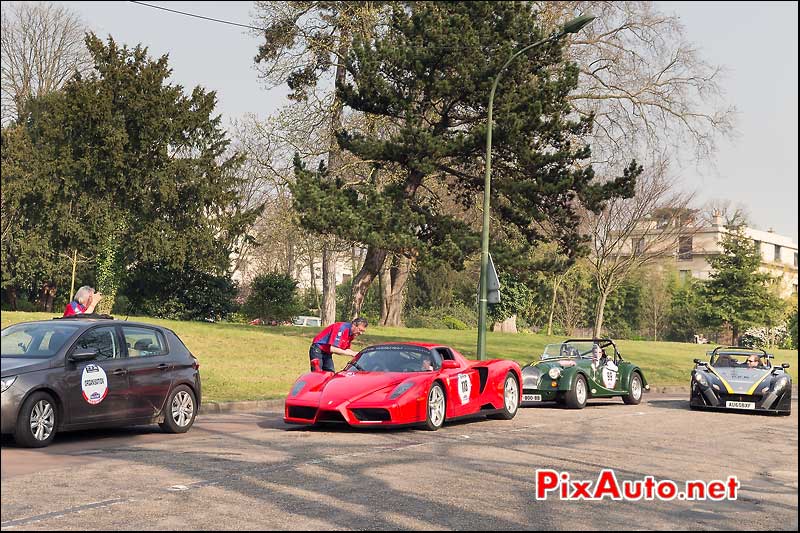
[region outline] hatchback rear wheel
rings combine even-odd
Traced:
[[[194,393],[187,385],[178,385],[171,393],[165,407],[164,421],[159,424],[162,430],[171,433],[183,433],[189,430],[193,424],[197,411],[197,405]]]

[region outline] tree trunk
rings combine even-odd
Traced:
[[[381,326],[403,327],[402,314],[405,296],[405,289],[413,263],[412,259],[404,256],[400,256],[392,261],[393,264],[389,271],[391,282],[391,287],[389,297],[386,303],[386,314],[385,319],[382,318]]]
[[[517,315],[513,315],[502,322],[496,322],[493,324],[492,331],[495,332],[514,333],[518,333],[516,322]]]
[[[346,72],[344,62],[338,60],[335,75],[333,102],[331,110],[328,168],[331,177],[336,176],[342,165],[341,149],[336,139],[336,132],[342,128],[342,115],[343,103],[339,95],[339,90],[344,88]],[[322,325],[326,326],[336,321],[336,255],[333,251],[335,247],[335,238],[325,243],[323,250],[323,286],[321,319]],[[345,30],[341,30],[338,46],[338,53],[340,58],[346,57],[350,45],[349,35]]]
[[[383,267],[380,269],[379,274],[380,294],[381,308],[380,322],[381,324],[385,323],[389,308],[388,303],[391,298],[391,281],[390,268],[391,260],[389,261],[385,261]]]
[[[551,305],[548,322],[547,331],[548,336],[552,335],[552,326],[557,296],[558,286],[560,283],[560,276],[556,275],[553,281],[553,293],[551,301]]]
[[[45,282],[40,291],[39,306],[42,311],[49,313],[53,311],[53,304],[54,298],[56,291],[56,285],[49,281]]]
[[[287,242],[287,275],[293,279],[295,278],[296,259],[295,258],[295,245],[291,242]]]
[[[323,283],[321,309],[321,318],[322,326],[330,325],[336,321],[336,253],[331,249],[331,245],[326,243],[323,249],[322,268]]]
[[[361,269],[353,280],[351,290],[352,300],[351,317],[354,318],[360,316],[364,299],[369,288],[376,276],[379,276],[387,255],[387,251],[370,246],[367,251],[365,259]]]
[[[602,330],[604,313],[604,309],[606,304],[608,293],[607,291],[601,291],[599,299],[597,304],[595,322],[593,330],[593,338],[600,338],[600,333]]]
[[[16,288],[12,286],[7,289],[7,293],[10,305],[12,311],[17,311],[17,299]]]

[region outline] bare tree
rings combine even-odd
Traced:
[[[256,3],[257,14],[254,20],[265,29],[264,40],[255,59],[263,81],[269,86],[287,83],[292,90],[291,98],[305,109],[305,119],[317,125],[305,131],[309,137],[321,133],[322,138],[318,146],[323,147],[328,159],[328,171],[331,176],[341,176],[347,167],[346,159],[334,136],[343,126],[343,104],[336,91],[344,85],[346,72],[343,61],[349,50],[353,36],[375,32],[379,11],[370,2],[311,2],[299,1],[287,2],[265,1]],[[335,267],[337,256],[351,244],[339,242],[333,234],[324,239],[322,268],[323,284],[321,317],[324,325],[335,321],[336,307],[335,293],[336,275]]]
[[[652,334],[652,340],[657,341],[663,332],[670,307],[671,298],[668,283],[668,277],[664,269],[657,267],[648,269],[642,274],[643,286],[642,321]]]
[[[579,87],[570,97],[578,113],[595,115],[595,131],[592,140],[593,164],[599,175],[625,164],[632,158],[642,159],[643,153],[667,152],[672,156],[691,155],[696,162],[709,161],[716,150],[716,141],[719,135],[733,135],[735,108],[724,103],[722,68],[707,63],[688,39],[677,16],[663,14],[650,1],[559,1],[541,3],[543,22],[554,27],[577,14],[591,12],[597,18],[579,33],[574,35],[567,53],[580,68]]]
[[[693,197],[691,193],[676,192],[665,161],[661,160],[642,173],[637,181],[635,196],[629,199],[611,199],[600,214],[586,213],[584,219],[586,233],[590,236],[591,253],[589,263],[599,293],[595,311],[594,336],[599,336],[602,330],[604,309],[608,297],[632,273],[661,258],[675,254],[680,237],[692,235],[697,230],[696,212],[689,207]]]
[[[63,6],[49,3],[5,2],[2,13],[2,86],[2,125],[18,119],[27,98],[39,96],[59,88],[76,72],[85,73],[91,68],[91,59],[84,42],[86,26],[75,13]]]

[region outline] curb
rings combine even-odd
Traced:
[[[201,403],[198,414],[213,414],[237,412],[254,412],[268,410],[274,410],[278,408],[283,411],[284,399],[272,399],[270,400],[240,401],[226,402],[219,402],[213,401]]]

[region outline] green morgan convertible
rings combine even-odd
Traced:
[[[522,405],[532,405],[548,401],[553,401],[571,408],[580,409],[585,406],[589,398],[606,398],[621,396],[626,404],[639,404],[644,390],[650,390],[641,368],[623,359],[613,341],[609,339],[571,339],[563,342],[547,345],[539,361],[530,363],[522,368],[523,386]]]

